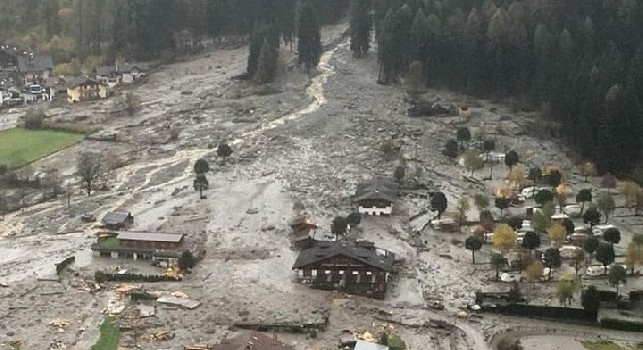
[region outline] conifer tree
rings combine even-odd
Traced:
[[[304,65],[307,72],[318,65],[322,50],[321,43],[320,26],[313,7],[309,1],[305,1],[300,9],[298,25],[298,36],[299,40],[298,44],[299,58],[299,63]]]
[[[350,36],[351,40],[350,44],[350,48],[356,58],[362,57],[366,55],[370,46],[370,40],[372,25],[372,20],[369,13],[370,9],[370,0],[353,0],[351,4],[350,13]]]
[[[273,81],[276,68],[277,59],[278,53],[278,49],[275,45],[274,41],[266,37],[263,42],[260,53],[259,52],[257,71],[255,77],[256,81],[264,84],[269,83]]]

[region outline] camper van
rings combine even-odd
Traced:
[[[602,236],[605,231],[611,228],[616,228],[614,225],[610,224],[605,224],[601,225],[598,225],[594,226],[592,230],[592,234],[596,236]]]

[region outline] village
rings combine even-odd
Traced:
[[[357,350],[452,349],[514,349],[518,340],[524,348],[570,342],[572,348],[610,340],[626,349],[638,349],[643,325],[643,246],[640,187],[607,174],[598,176],[592,162],[573,162],[559,143],[536,136],[534,114],[431,89],[412,101],[400,87],[362,88],[377,69],[376,57],[369,57],[371,65],[354,65],[344,37],[345,26],[339,25],[324,31],[325,52],[316,77],[294,70],[275,93],[261,94],[231,78],[242,71],[246,47],[212,51],[187,61],[153,68],[144,62],[98,67],[92,76],[61,78],[51,77],[52,60],[37,53],[18,54],[4,46],[0,52],[0,68],[17,71],[24,81],[2,87],[0,103],[24,113],[23,105],[63,98],[68,104],[58,118],[92,115],[85,123],[101,126],[79,143],[30,164],[33,169],[60,168],[61,195],[5,214],[0,222],[0,254],[4,255],[0,277],[0,349],[87,349],[114,336],[122,349],[353,349]],[[100,103],[118,89],[140,95],[140,109],[131,116],[109,119],[110,107]],[[119,158],[118,166],[103,166],[105,185],[95,189],[81,171],[80,153],[89,148],[98,163]],[[225,61],[228,72],[212,69]]]
[[[40,101],[65,101],[72,103],[108,98],[113,89],[122,84],[131,84],[144,77],[150,68],[149,63],[139,63],[135,62],[119,64],[118,62],[108,66],[99,66],[93,69],[91,74],[74,76],[57,76],[53,73],[54,63],[51,56],[45,53],[34,52],[9,45],[0,45],[0,108],[6,108],[36,103]]]

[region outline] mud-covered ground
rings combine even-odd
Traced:
[[[493,334],[504,330],[505,321],[488,315],[478,324],[455,317],[460,299],[472,300],[475,290],[507,287],[489,282],[493,273],[487,264],[471,265],[469,252],[462,247],[467,234],[446,234],[427,229],[415,237],[431,215],[408,219],[429,206],[425,199],[400,198],[392,218],[365,218],[352,235],[376,241],[376,245],[393,251],[403,260],[385,301],[312,290],[293,282],[291,267],[297,253],[290,248],[289,225],[295,201],[300,201],[325,231],[335,215],[347,215],[352,209],[349,198],[357,183],[375,174],[391,174],[400,157],[386,158],[380,151],[381,142],[394,137],[407,164],[407,177],[436,183],[447,195],[452,211],[460,194],[481,191],[490,195],[502,179],[481,188],[462,179],[463,169],[439,153],[446,140],[454,137],[457,125],[494,125],[499,149],[536,150],[536,164],[552,163],[571,169],[571,163],[555,142],[538,140],[525,133],[534,123],[529,115],[512,113],[508,108],[441,91],[429,91],[423,98],[470,107],[471,117],[408,118],[404,87],[375,85],[378,69],[375,54],[359,60],[353,58],[344,39],[345,25],[324,28],[324,39],[327,49],[316,75],[309,77],[292,64],[295,55],[286,49],[280,55],[283,69],[277,81],[265,90],[229,78],[245,71],[247,48],[215,50],[186,61],[161,67],[150,75],[146,83],[132,89],[142,99],[142,110],[132,118],[112,115],[114,99],[52,111],[53,118],[71,120],[78,118],[103,126],[100,135],[116,134],[116,141],[87,141],[32,164],[37,171],[55,168],[72,183],[76,156],[82,150],[98,150],[116,166],[105,178],[107,189],[86,198],[76,187],[69,208],[65,199],[44,203],[7,215],[0,223],[0,281],[8,285],[0,288],[0,349],[8,348],[10,340],[24,340],[26,349],[45,349],[54,339],[65,343],[68,349],[88,349],[98,338],[98,328],[109,299],[114,299],[114,284],[107,284],[94,293],[87,290],[95,269],[124,268],[136,271],[152,268],[137,262],[92,258],[89,251],[95,224],[80,221],[84,213],[100,218],[110,210],[125,209],[135,216],[134,230],[180,232],[202,245],[208,254],[182,283],[144,284],[147,290],[181,291],[202,304],[192,310],[157,305],[155,317],[128,319],[129,309],[116,318],[138,330],[126,332],[123,345],[133,344],[133,333],[141,333],[137,343],[143,349],[178,349],[189,343],[215,343],[223,337],[234,323],[316,323],[328,317],[330,327],[315,338],[294,334],[280,334],[280,339],[297,344],[297,348],[334,348],[343,329],[375,331],[383,316],[391,321],[411,349],[486,349]],[[200,157],[207,157],[211,167],[207,199],[201,200],[191,187],[193,163]],[[424,288],[446,299],[445,311],[426,310],[422,296]],[[54,264],[73,254],[77,262],[57,281],[50,281],[55,272]],[[226,139],[235,151],[224,166],[211,147]],[[555,327],[546,323],[516,319],[506,324],[519,323],[536,334]],[[168,342],[151,341],[148,334],[170,329],[176,337]],[[439,329],[428,325],[430,320],[444,320],[456,328]],[[60,330],[48,323],[60,317],[69,323]],[[172,140],[172,130],[178,130],[178,139]],[[497,175],[507,171],[499,164]],[[468,214],[472,219],[478,216],[473,209]],[[479,262],[489,258],[482,251]]]

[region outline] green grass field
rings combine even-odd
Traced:
[[[108,318],[103,321],[100,327],[100,337],[98,341],[95,345],[91,347],[91,350],[117,350],[118,346],[121,336],[121,334],[117,326]]]
[[[630,348],[623,347],[610,341],[581,341],[581,342],[586,349],[591,350],[627,350]],[[636,348],[631,348],[634,349],[639,349],[639,347],[637,344]]]
[[[12,168],[23,166],[43,157],[47,156],[60,150],[66,148],[83,140],[84,135],[77,133],[69,133],[60,131],[42,130],[29,130],[22,128],[16,128],[3,131],[0,131],[0,164]]]

